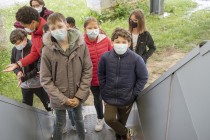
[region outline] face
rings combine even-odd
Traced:
[[[21,25],[25,28],[27,28],[31,30],[35,30],[36,28],[36,21],[35,20],[31,20],[33,21],[29,24],[27,24],[21,23]]]
[[[136,23],[138,22],[138,20],[135,15],[133,15],[130,17],[130,21],[132,21]]]
[[[40,8],[38,7],[43,6],[41,5],[36,1],[32,1],[32,7],[35,8]]]
[[[67,23],[66,25],[68,29],[71,29],[76,27],[72,24]]]
[[[20,45],[24,46],[27,42],[27,38],[25,36],[24,40],[17,40],[15,44],[13,45],[18,46],[22,46]]]
[[[92,21],[85,27],[85,31],[86,33],[87,29],[91,30],[92,29],[98,29],[99,27],[98,23],[94,21]]]
[[[66,29],[67,31],[67,26],[65,22],[58,21],[54,24],[47,25],[49,26],[49,31],[53,31],[59,29]]]
[[[130,44],[127,40],[122,37],[119,36],[118,38],[111,42],[114,44],[128,44],[129,45]]]

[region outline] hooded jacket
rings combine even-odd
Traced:
[[[84,36],[86,44],[87,44],[90,54],[91,59],[93,66],[93,78],[92,76],[91,86],[99,86],[98,75],[98,64],[101,57],[103,53],[104,53],[111,50],[112,48],[111,41],[107,36],[103,34],[99,34],[96,40],[96,41],[91,42],[88,38],[89,37],[85,34]]]
[[[90,84],[92,77],[92,65],[88,49],[85,44],[78,32],[79,31],[73,30],[69,30],[68,33],[69,42],[71,50],[69,56],[65,55],[58,43],[52,41],[51,38],[52,38],[50,33],[46,33],[43,37],[44,48],[42,50],[41,65],[40,69],[41,73],[41,83],[43,87],[50,96],[51,100],[51,104],[54,109],[66,109],[70,106],[66,106],[65,103],[68,98],[72,98],[76,97],[83,101],[87,99],[89,94]]]

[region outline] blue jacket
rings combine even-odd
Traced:
[[[99,63],[99,67],[98,74],[100,85],[100,92],[102,97],[105,102],[112,105],[123,106],[128,105],[134,102],[136,98],[140,93],[143,89],[148,79],[148,72],[145,64],[143,59],[137,54],[128,49],[126,53],[120,56],[115,53],[114,49],[109,52],[104,53],[101,58]]]

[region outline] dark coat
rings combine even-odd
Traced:
[[[141,56],[143,58],[145,63],[146,63],[148,58],[153,54],[156,49],[156,46],[155,45],[152,37],[148,31],[143,32],[145,33],[139,34],[138,38],[135,52]],[[133,47],[131,47],[131,50],[133,50]]]
[[[146,66],[143,60],[140,56],[128,49],[126,53],[120,56],[116,54],[114,50],[112,50],[103,54],[99,63],[99,68],[98,75],[100,84],[101,94],[102,97],[105,102],[113,105],[117,105],[121,106],[128,105],[134,102],[136,98],[140,93],[143,89],[148,79],[148,74]]]

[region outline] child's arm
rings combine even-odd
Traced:
[[[29,79],[33,78],[38,75],[38,73],[37,62],[36,62],[32,65],[34,65],[34,69],[29,72],[25,73],[25,74],[21,79],[22,82],[24,82],[28,80]]]
[[[89,95],[90,85],[92,78],[92,63],[91,61],[89,52],[86,45],[85,45],[83,61],[84,62],[83,65],[82,74],[80,75],[82,75],[80,83],[78,90],[75,95],[75,97],[79,98],[80,100],[85,101],[88,97]]]
[[[41,84],[46,91],[50,96],[52,99],[57,100],[58,100],[61,105],[66,104],[68,99],[63,93],[59,91],[59,89],[55,86],[52,77],[53,79],[52,74],[52,67],[51,62],[50,60],[51,56],[47,56],[47,51],[49,50],[43,49],[41,60],[40,74],[41,80]]]
[[[15,48],[12,49],[11,60],[11,64],[14,63],[16,63],[15,56]],[[13,71],[17,76],[18,72],[20,72],[22,71],[18,68],[14,69]]]
[[[145,64],[142,58],[140,57],[139,56],[136,62],[136,66],[135,70],[136,76],[136,84],[134,88],[133,94],[135,95],[133,96],[138,96],[140,93],[144,88],[144,87],[147,82],[148,78],[148,72]]]
[[[106,81],[106,64],[104,59],[104,55],[103,54],[99,62],[98,75],[98,77],[100,85],[100,89],[103,89],[104,85],[105,87]]]
[[[143,55],[147,58],[145,59],[147,59],[153,54],[156,49],[156,47],[154,43],[153,39],[149,32],[148,31],[148,35],[147,38],[146,43],[149,49],[150,50],[146,51],[148,52]]]

